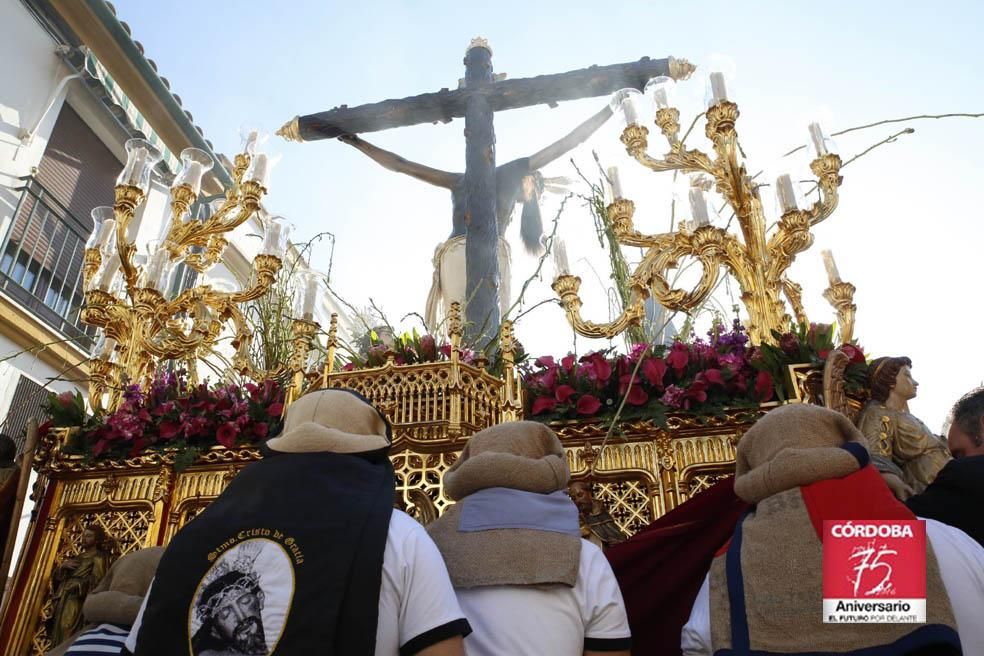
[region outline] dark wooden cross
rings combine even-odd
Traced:
[[[694,68],[685,60],[644,58],[637,62],[598,66],[564,73],[498,82],[493,75],[491,48],[484,39],[473,39],[464,59],[466,75],[458,90],[447,89],[407,98],[391,100],[350,108],[344,105],[328,111],[296,117],[277,133],[284,137],[298,141],[312,141],[426,123],[449,122],[455,118],[465,117],[466,163],[464,179],[466,238],[466,339],[472,343],[484,343],[496,335],[500,322],[496,166],[493,112],[542,104],[554,107],[560,101],[607,95],[624,88],[642,89],[650,78],[663,75],[685,79]]]

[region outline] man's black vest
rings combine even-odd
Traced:
[[[391,464],[385,454],[373,458],[325,453],[278,454],[246,467],[214,502],[174,537],[161,560],[138,634],[135,656],[224,653],[229,654],[325,654],[370,656],[374,653],[383,555],[394,498],[394,478]]]

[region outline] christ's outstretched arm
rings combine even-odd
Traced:
[[[339,140],[354,147],[368,156],[386,169],[407,175],[436,186],[452,190],[462,174],[448,172],[426,166],[406,159],[396,154],[378,147],[366,141],[355,135],[343,134],[338,137]]]
[[[606,105],[603,109],[581,124],[568,134],[552,144],[530,156],[530,170],[535,171],[555,160],[579,145],[587,139],[611,117],[612,113],[610,108]]]

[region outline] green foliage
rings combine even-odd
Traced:
[[[78,390],[71,392],[65,392],[58,394],[51,392],[42,404],[42,408],[49,417],[53,427],[73,427],[82,426],[87,423],[87,413],[84,399]]]

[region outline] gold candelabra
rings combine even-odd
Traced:
[[[648,235],[633,228],[635,204],[621,195],[617,182],[613,179],[613,202],[606,208],[619,244],[646,249],[642,260],[630,278],[633,300],[616,320],[601,325],[581,318],[580,279],[563,270],[553,284],[574,330],[588,337],[613,337],[645,317],[644,302],[651,296],[668,309],[689,312],[699,307],[714,290],[724,267],[737,280],[749,318],[749,334],[754,343],[773,342],[772,331],[784,332],[791,321],[780,294],[786,294],[799,320],[806,320],[800,299],[801,288],[785,276],[796,255],[809,248],[813,241],[811,228],[831,215],[837,205],[841,162],[817,124],[810,125],[816,156],[810,166],[817,179],[819,199],[808,207],[797,199],[790,176],[780,176],[776,183],[782,216],[769,236],[758,185],[752,180],[742,162],[735,125],[739,116],[738,105],[728,100],[721,73],[710,74],[714,99],[706,112],[705,134],[713,146],[713,155],[685,147],[679,136],[679,110],[669,105],[673,79],[656,77],[647,87],[657,106],[655,123],[669,143],[669,150],[660,160],[647,154],[649,129],[639,121],[641,93],[631,89],[617,92],[612,105],[623,112],[627,124],[620,138],[628,153],[638,162],[654,172],[675,171],[708,176],[733,211],[742,238],[724,228],[711,225],[701,183],[696,181],[689,194],[695,221],[670,233]],[[701,278],[693,290],[674,288],[666,274],[688,256],[701,263]]]
[[[128,161],[116,184],[114,206],[94,209],[95,229],[85,250],[83,270],[85,304],[80,315],[84,322],[102,329],[90,370],[90,403],[96,411],[116,409],[126,384],[148,385],[162,361],[186,361],[192,382],[197,382],[197,361],[210,355],[227,324],[233,329],[233,370],[257,380],[291,375],[301,369],[318,325],[309,316],[293,321],[292,358],[273,371],[261,370],[252,363],[250,350],[253,334],[240,305],[257,300],[269,291],[281,267],[286,247],[286,228],[276,216],[267,222],[263,245],[254,259],[251,282],[239,291],[220,291],[205,283],[170,295],[171,276],[180,261],[202,274],[218,262],[228,242],[224,236],[256,214],[268,183],[267,155],[254,153],[256,133],[252,134],[245,151],[235,157],[232,186],[219,207],[210,217],[200,220],[190,212],[200,192],[202,177],[214,164],[205,152],[191,148],[182,152],[183,167],[172,184],[169,217],[160,240],[151,241],[145,261],[138,262],[136,240],[129,235],[136,209],[146,201],[153,167],[161,156],[147,141],[135,139],[127,143]]]

